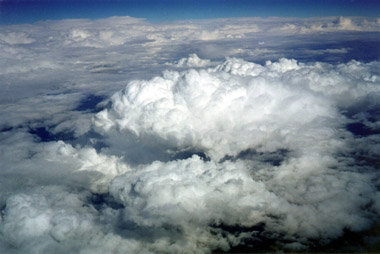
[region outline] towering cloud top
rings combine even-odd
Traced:
[[[331,102],[320,95],[316,95],[310,81],[302,86],[295,80],[300,73],[315,72],[315,66],[298,65],[294,60],[281,59],[278,63],[268,62],[266,66],[257,65],[237,59],[231,59],[214,69],[204,70],[190,70],[179,73],[170,71],[164,73],[163,77],[158,77],[148,81],[135,81],[128,84],[126,88],[112,97],[112,108],[99,113],[95,120],[95,125],[107,132],[112,129],[134,135],[148,144],[148,140],[153,139],[174,151],[181,151],[192,150],[203,152],[208,156],[217,161],[226,156],[235,156],[245,150],[258,148],[264,151],[274,151],[280,149],[286,149],[297,136],[312,129],[328,129],[340,122],[336,110]],[[321,134],[315,133],[313,139],[327,139],[331,138],[321,131]],[[304,143],[305,147],[310,147],[312,143]],[[286,129],[293,129],[290,134]]]

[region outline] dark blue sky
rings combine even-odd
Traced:
[[[357,16],[380,17],[380,1],[330,0],[226,0],[110,0],[81,0],[77,1],[69,0],[25,0],[21,1],[17,0],[0,0],[0,24],[7,24],[28,23],[41,20],[54,19],[77,18],[88,18],[93,19],[114,16],[129,16],[145,18],[149,21],[156,22],[190,19],[225,18],[226,17],[266,17],[270,16],[287,17],[310,17],[333,16]]]

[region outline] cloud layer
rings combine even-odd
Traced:
[[[380,207],[379,157],[380,153],[380,65],[376,51],[365,61],[358,53],[365,47],[376,49],[379,21],[356,18],[291,19],[239,19],[151,24],[139,19],[117,17],[98,21],[82,20],[49,21],[28,25],[0,27],[0,60],[0,105],[0,253],[210,253],[214,251],[341,251],[370,251],[379,248],[378,234]]]

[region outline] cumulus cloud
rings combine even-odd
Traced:
[[[282,59],[278,62],[268,62],[263,66],[238,59],[229,59],[224,64],[208,70],[192,70],[181,72],[165,72],[163,77],[156,77],[149,81],[134,81],[128,84],[126,88],[112,97],[112,107],[101,112],[96,116],[94,123],[101,133],[113,132],[117,135],[133,135],[149,147],[149,139],[165,144],[167,149],[178,151],[194,150],[203,152],[214,160],[219,160],[227,156],[234,156],[245,150],[259,147],[264,151],[273,151],[279,149],[287,149],[296,140],[298,135],[305,135],[310,130],[315,135],[303,140],[305,146],[298,149],[304,152],[316,140],[330,140],[330,135],[326,135],[339,125],[341,120],[334,101],[326,98],[345,96],[341,104],[348,104],[353,98],[357,99],[365,95],[353,90],[360,85],[354,82],[342,83],[348,73],[340,74],[333,72],[321,75],[319,66],[299,64],[294,60]],[[334,77],[333,88],[323,89],[323,84],[315,81],[329,76]],[[377,83],[363,80],[359,87],[367,86],[369,91],[378,91]],[[292,133],[287,132],[286,128],[292,128]],[[348,64],[360,67],[359,63]],[[310,145],[305,141],[309,139]],[[270,142],[265,142],[270,137]]]
[[[343,234],[343,230],[361,231],[370,228],[378,213],[377,205],[370,205],[366,211],[361,208],[371,203],[377,204],[375,176],[375,164],[368,163],[365,167],[372,167],[371,174],[362,174],[362,166],[352,161],[349,147],[353,137],[342,128],[348,120],[341,112],[354,109],[357,103],[373,93],[379,94],[378,70],[371,69],[379,63],[362,64],[354,61],[344,65],[299,64],[294,60],[282,59],[278,62],[268,61],[264,66],[237,59],[228,59],[224,64],[205,70],[191,70],[180,72],[168,72],[149,81],[133,81],[123,90],[113,96],[111,107],[97,114],[94,123],[100,133],[111,136],[108,141],[111,147],[118,136],[117,148],[128,147],[129,137],[134,137],[147,149],[165,150],[169,153],[205,154],[211,161],[204,161],[197,156],[172,162],[154,162],[150,165],[116,178],[111,185],[111,193],[117,200],[125,205],[125,220],[147,226],[178,225],[186,232],[191,225],[197,224],[206,231],[213,225],[252,227],[263,222],[268,234],[275,232],[284,234],[283,240],[294,241],[294,246],[283,243],[283,247],[307,247],[309,239],[318,239],[328,242],[332,239]],[[362,182],[373,183],[367,186]]]
[[[70,20],[41,22],[31,25],[2,26],[0,32],[0,177],[0,253],[202,253],[246,249],[250,251],[369,251],[377,248],[380,202],[379,186],[380,124],[380,74],[378,48],[378,21],[374,19],[349,18],[292,19],[270,18],[228,19],[155,24],[129,17],[116,17],[102,20]],[[374,54],[362,54],[364,47]],[[357,241],[353,241],[346,235],[353,235]]]
[[[202,67],[210,65],[210,60],[207,60],[201,59],[195,54],[190,54],[188,58],[183,58],[179,60],[176,64],[179,67]]]

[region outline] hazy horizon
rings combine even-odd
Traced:
[[[45,20],[76,19],[100,19],[115,16],[129,16],[139,18],[143,18],[150,22],[169,22],[181,20],[198,19],[230,18],[253,17],[287,17],[298,18],[343,16],[360,16],[365,17],[380,18],[380,3],[375,1],[359,1],[343,0],[325,1],[313,0],[309,1],[291,0],[205,0],[117,0],[110,1],[106,0],[81,0],[77,1],[71,0],[2,0],[0,3],[0,24],[18,24],[35,22]]]

